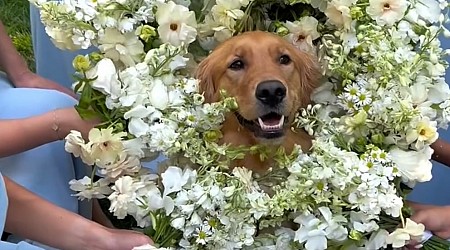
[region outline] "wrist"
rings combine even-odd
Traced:
[[[30,79],[34,73],[32,72],[27,68],[23,69],[17,70],[15,70],[12,72],[7,72],[8,77],[15,87],[28,87],[28,86],[30,82],[29,78]]]
[[[78,249],[95,250],[109,249],[108,244],[111,239],[110,232],[104,227],[98,224],[91,221],[86,221],[89,225],[83,227],[80,230],[82,234],[80,237],[80,243]]]

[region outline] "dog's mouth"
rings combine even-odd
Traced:
[[[283,115],[275,112],[271,112],[265,115],[259,117],[255,120],[248,120],[243,117],[237,112],[235,114],[240,124],[254,133],[255,137],[261,137],[267,139],[275,139],[284,136],[284,128],[287,123],[288,119]]]

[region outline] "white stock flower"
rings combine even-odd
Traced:
[[[90,130],[88,137],[89,137],[89,144],[91,148],[91,156],[93,157],[102,165],[110,163],[115,162],[118,156],[124,148],[122,142],[122,137],[126,136],[126,132],[113,133],[113,128],[101,129],[93,128],[95,129]]]
[[[135,205],[137,195],[136,191],[139,187],[140,183],[135,183],[132,177],[128,176],[124,176],[115,181],[114,185],[112,188],[114,192],[107,198],[111,201],[109,211],[113,213],[118,219],[123,219],[128,214],[134,212],[136,208],[136,203]]]
[[[142,59],[142,56],[144,56],[144,50],[143,43],[139,39],[133,32],[121,33],[116,29],[110,28],[106,28],[102,34],[100,34],[98,41],[99,45],[98,47],[100,51],[104,53],[105,57],[112,59],[115,62],[122,62],[126,67],[133,66]]]
[[[431,172],[432,164],[430,161],[433,150],[430,146],[425,146],[424,148],[418,151],[408,150],[410,151],[405,151],[395,147],[388,152],[392,160],[396,165],[403,179],[407,182],[416,182],[414,181],[423,182],[428,181],[432,178]]]
[[[146,107],[143,105],[136,105],[131,109],[124,114],[124,118],[129,120],[128,129],[131,134],[137,137],[143,136],[143,135],[147,134],[148,130],[149,130],[149,126],[145,120],[144,122],[144,118],[147,118],[156,110],[152,107]]]
[[[196,172],[189,169],[188,168],[183,170],[181,168],[177,167],[171,166],[165,172],[161,174],[162,179],[162,183],[164,187],[164,191],[163,196],[166,196],[172,193],[180,191],[183,187],[185,185],[190,181],[195,178],[196,174]]]
[[[405,0],[369,0],[369,5],[366,9],[367,13],[375,20],[378,25],[382,26],[386,25],[391,26],[396,22],[402,19],[408,7],[408,2]]]
[[[94,67],[86,72],[86,77],[89,79],[94,79],[91,84],[92,88],[112,97],[112,98],[116,98],[120,95],[121,83],[119,82],[116,67],[110,58],[104,58],[98,62]]]
[[[157,10],[155,16],[156,20],[159,24],[158,31],[160,38],[163,43],[169,43],[175,46],[179,46],[183,44],[189,44],[196,40],[197,33],[196,29],[197,25],[194,12],[189,10],[188,8],[182,5],[176,5],[172,0],[167,3],[157,3]]]
[[[75,194],[75,196],[79,197],[80,200],[89,199],[100,199],[104,198],[112,192],[111,188],[108,186],[110,182],[105,179],[101,179],[96,182],[93,182],[90,177],[85,176],[83,179],[77,180],[72,180],[69,182],[70,188],[71,189],[79,193]]]
[[[71,50],[73,51],[81,49],[81,45],[74,44],[73,40],[72,39],[73,34],[71,30],[62,29],[58,27],[54,27],[46,26],[45,28],[45,32],[49,35],[54,45],[58,48],[64,50]]]
[[[296,231],[294,240],[300,243],[306,242],[305,246],[307,250],[308,249],[327,249],[327,240],[325,231],[326,225],[324,224],[318,219],[313,215],[309,214],[308,216],[303,214],[294,219],[294,222],[300,224],[300,228]]]
[[[441,13],[441,9],[439,5],[439,2],[435,0],[420,0],[415,3],[414,8],[414,9],[410,11],[414,11],[421,17],[426,21],[431,23],[435,23],[439,21],[439,17]]]

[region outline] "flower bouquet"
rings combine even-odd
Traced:
[[[66,137],[66,150],[79,157],[103,178],[96,181],[91,177],[71,181],[70,185],[80,199],[107,198],[112,202],[109,210],[120,219],[130,214],[160,248],[187,249],[378,249],[387,247],[400,248],[412,240],[421,242],[425,227],[409,219],[411,213],[403,198],[416,183],[431,180],[431,145],[438,137],[437,128],[446,127],[450,119],[450,90],[444,79],[446,51],[440,48],[439,33],[448,33],[443,24],[447,18],[443,13],[449,5],[445,0],[175,0],[64,0],[59,2],[34,0],[49,35],[59,48],[71,50],[94,47],[98,50],[90,54],[77,56],[72,63],[77,73],[74,87],[80,94],[80,101],[76,108],[83,117],[99,116],[103,123],[90,131],[87,142],[76,130]],[[216,46],[230,37],[249,30],[262,30],[274,33],[286,39],[299,49],[318,56],[324,80],[314,93],[311,105],[299,111],[292,126],[305,129],[314,139],[311,151],[305,154],[299,147],[289,154],[280,149],[274,157],[276,164],[264,175],[253,173],[244,166],[230,169],[230,162],[249,153],[267,157],[264,147],[239,147],[220,144],[221,127],[225,114],[238,108],[235,99],[223,91],[221,101],[206,104],[193,73],[196,66]],[[429,249],[449,249],[447,241],[434,237],[422,244]],[[152,169],[144,166],[158,155],[163,155],[165,159]]]

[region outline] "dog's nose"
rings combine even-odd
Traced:
[[[269,81],[266,81],[259,83],[256,89],[256,93],[255,94],[257,99],[261,101],[263,103],[271,106],[275,106],[281,103],[286,96],[286,89],[284,85],[279,81],[273,80]]]

